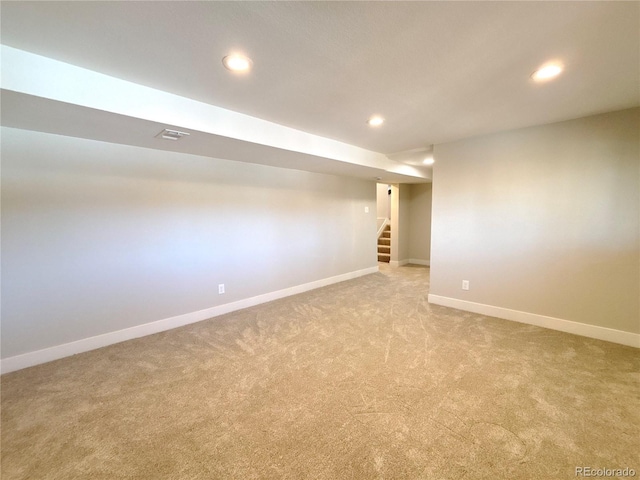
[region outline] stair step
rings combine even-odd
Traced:
[[[377,248],[378,252],[378,261],[388,263],[390,262],[391,227],[388,223],[384,228],[378,240]]]

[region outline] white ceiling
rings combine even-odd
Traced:
[[[429,149],[431,145],[486,133],[568,119],[640,105],[640,2],[5,2],[1,4],[1,43],[143,85],[386,154]],[[238,50],[253,58],[253,69],[249,75],[235,76],[221,67],[222,56]],[[564,62],[567,71],[555,81],[537,85],[528,77],[538,66],[551,59]],[[385,116],[386,124],[374,130],[364,123],[373,112]]]

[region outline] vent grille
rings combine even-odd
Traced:
[[[180,139],[183,137],[188,136],[191,134],[185,132],[181,132],[176,130],[169,129],[165,129],[159,133],[156,137],[156,138],[160,138],[168,140],[172,140],[175,141]]]

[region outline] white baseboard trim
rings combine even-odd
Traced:
[[[398,261],[391,260],[388,264],[392,267],[399,267],[405,265],[409,263],[409,260],[405,260],[407,259]]]
[[[414,259],[410,259],[406,262],[409,264],[419,265],[430,266],[430,260]]]
[[[485,315],[532,325],[573,334],[638,348],[640,348],[640,334],[613,329],[605,327],[586,324],[567,320],[499,307],[430,294],[427,301],[434,304]]]
[[[404,259],[406,260],[394,261],[393,260],[389,262],[390,266],[394,267],[398,267],[403,266],[408,264],[423,265],[429,266],[430,265],[430,261],[428,260],[416,259]]]
[[[63,344],[7,358],[0,361],[0,372],[3,374],[92,350],[129,340],[165,331],[228,313],[315,289],[370,274],[378,272],[380,267],[376,266],[331,277],[284,289],[213,307],[156,321]]]

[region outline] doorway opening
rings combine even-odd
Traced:
[[[392,186],[388,184],[378,183],[377,186],[377,256],[379,262],[389,263],[391,259],[391,217],[392,211],[391,206]]]

